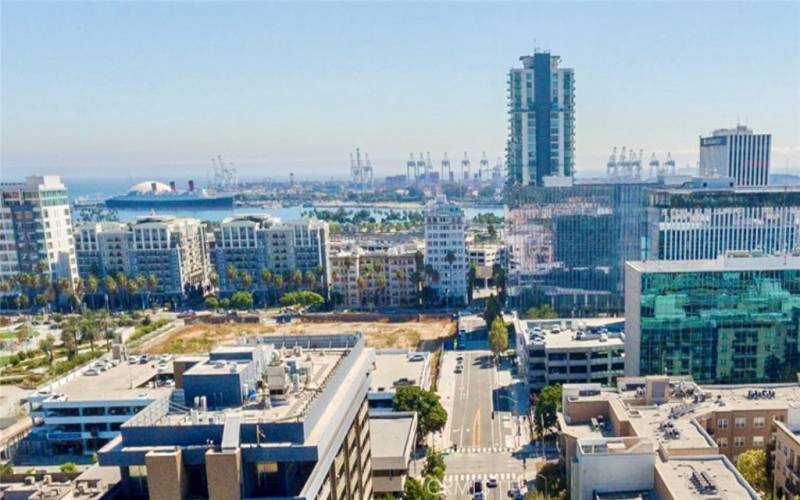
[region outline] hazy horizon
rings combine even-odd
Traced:
[[[55,173],[72,178],[204,178],[211,170],[211,157],[219,154],[236,165],[242,177],[259,178],[326,178],[347,176],[349,153],[359,147],[370,155],[377,176],[402,174],[409,154],[430,153],[436,170],[445,150],[456,165],[466,150],[475,168],[484,150],[492,165],[503,153],[506,137],[506,78],[508,69],[539,46],[561,56],[563,66],[576,69],[576,168],[579,175],[601,174],[613,146],[673,155],[679,167],[696,165],[699,135],[741,123],[773,136],[772,173],[800,173],[800,3],[495,3],[304,4],[224,3],[1,3],[1,19],[0,178],[12,179],[35,173]]]

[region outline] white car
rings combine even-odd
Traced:
[[[494,475],[490,475],[485,485],[489,488],[494,488],[498,486],[498,481],[496,476]]]

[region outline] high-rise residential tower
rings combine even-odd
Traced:
[[[427,204],[425,216],[425,249],[424,262],[427,269],[430,265],[429,285],[436,293],[438,299],[449,304],[467,304],[467,275],[469,268],[468,258],[466,250],[466,220],[464,211],[455,203],[449,201],[442,195]]]
[[[560,58],[547,52],[537,52],[532,55],[521,57],[523,68],[513,68],[509,71],[508,92],[509,134],[507,148],[508,183],[512,185],[543,185],[545,176],[572,176],[574,169],[574,73],[572,68],[559,68]]]
[[[718,177],[730,177],[734,179],[737,186],[763,186],[768,184],[770,158],[771,134],[754,134],[752,130],[738,124],[736,128],[715,130],[710,137],[700,137],[700,176],[709,178]]]
[[[46,272],[54,278],[67,278],[71,284],[78,276],[69,202],[66,188],[58,176],[30,176],[22,183],[0,183],[0,278],[7,278],[22,272]]]

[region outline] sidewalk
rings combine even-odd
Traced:
[[[448,449],[452,446],[451,433],[455,395],[456,377],[454,373],[456,362],[457,351],[442,351],[442,359],[439,374],[439,380],[437,386],[437,392],[440,396],[442,405],[448,414],[448,418],[444,428],[441,433],[441,436],[431,437],[430,441],[435,445],[437,449]]]

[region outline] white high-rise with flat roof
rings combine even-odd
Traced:
[[[467,275],[469,268],[468,258],[466,248],[466,220],[464,211],[455,203],[449,202],[443,195],[426,205],[425,224],[425,251],[424,262],[427,269],[428,265],[433,272],[427,277],[428,285],[436,292],[439,299],[448,304],[467,304]]]
[[[0,183],[0,278],[7,278],[22,272],[41,272],[40,267],[44,265],[44,271],[54,278],[67,278],[71,284],[78,276],[69,203],[66,187],[58,176],[28,176],[24,183]]]
[[[720,177],[729,177],[735,179],[736,186],[763,186],[768,184],[770,160],[771,134],[754,134],[752,130],[738,124],[736,128],[715,130],[710,137],[700,137],[700,155],[699,172],[701,177],[711,178]]]

